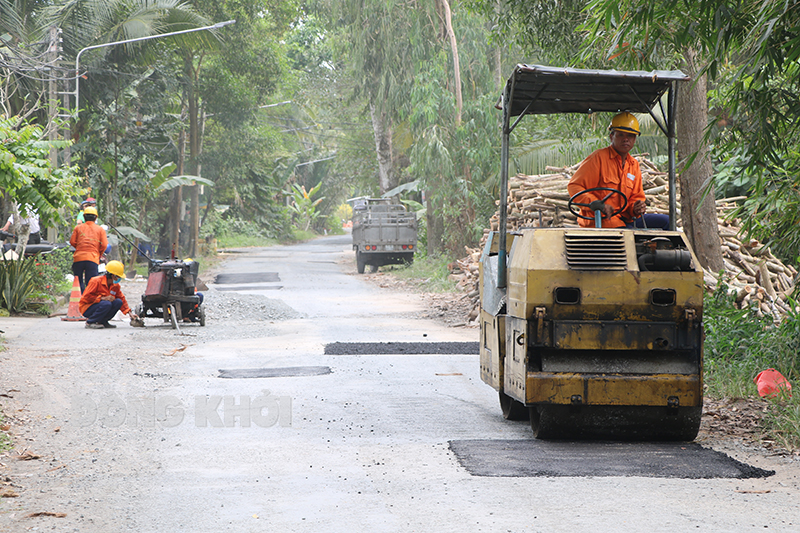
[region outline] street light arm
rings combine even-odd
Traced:
[[[79,87],[80,81],[79,64],[81,55],[86,51],[106,47],[136,42],[188,33],[206,30],[212,30],[221,28],[227,25],[233,24],[237,21],[233,19],[208,26],[148,36],[118,41],[85,47],[80,50],[76,56],[75,65],[76,88],[75,95],[75,117],[77,121],[79,110]]]

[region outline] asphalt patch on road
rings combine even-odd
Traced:
[[[250,273],[221,273],[216,275],[214,283],[217,284],[232,284],[255,283],[262,283],[281,282],[280,278],[277,272],[252,272]]]
[[[641,477],[695,479],[730,478],[739,479],[768,477],[776,473],[740,462],[722,453],[691,443],[601,442],[547,441],[533,440],[455,440],[448,443],[462,466],[473,476],[492,477]]]
[[[326,345],[324,351],[325,355],[395,355],[399,354],[412,355],[441,354],[460,354],[475,355],[479,354],[479,342],[386,342],[382,343],[374,342],[353,343],[345,342],[334,342]]]
[[[306,366],[302,367],[287,367],[265,368],[237,369],[219,369],[219,377],[229,379],[267,378],[280,377],[299,377],[325,375],[333,373],[331,368],[326,366]]]

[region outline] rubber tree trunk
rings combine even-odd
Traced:
[[[688,238],[701,265],[707,270],[718,272],[724,268],[715,203],[715,194],[712,181],[713,169],[708,152],[708,148],[703,139],[705,128],[708,122],[707,82],[706,76],[698,76],[697,53],[693,50],[687,48],[684,52],[684,73],[690,76],[693,81],[680,84],[678,101],[677,128],[677,148],[679,156],[679,177],[681,189],[681,211],[684,231]]]
[[[393,187],[394,177],[392,133],[387,112],[382,112],[377,110],[374,104],[370,103],[370,111],[379,170],[379,186],[381,194],[389,190]]]
[[[453,85],[456,102],[456,108],[455,123],[458,128],[461,124],[462,120],[463,101],[461,85],[460,66],[460,62],[457,41],[452,24],[452,14],[448,0],[438,0],[442,11],[442,16],[446,34],[450,45],[453,61],[453,68],[454,74]]]

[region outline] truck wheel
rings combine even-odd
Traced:
[[[499,392],[500,403],[503,415],[505,419],[515,421],[528,420],[528,411],[523,404],[502,392]]]
[[[366,264],[365,263],[360,252],[356,252],[357,271],[360,275],[364,273]]]
[[[370,267],[370,271],[371,273],[375,273],[378,272],[378,265],[371,264]]]
[[[200,305],[197,310],[196,313],[200,326],[205,326],[205,313],[204,309],[202,305]]]

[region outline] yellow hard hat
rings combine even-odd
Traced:
[[[119,261],[114,260],[109,262],[106,266],[106,272],[122,278],[124,277],[124,267],[123,263]]]
[[[97,208],[95,207],[90,206],[85,208],[84,209],[84,215],[88,214],[97,216],[98,215]]]
[[[623,112],[614,116],[609,127],[609,131],[619,131],[631,133],[638,135],[640,134],[640,130],[638,121],[634,115],[628,112]]]

